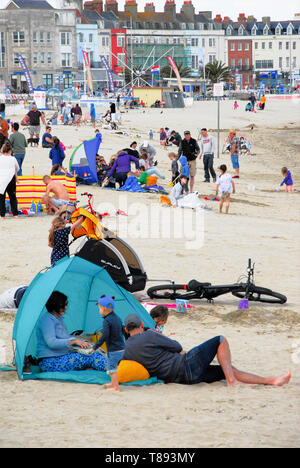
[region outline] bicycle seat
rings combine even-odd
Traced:
[[[195,291],[200,290],[204,287],[212,286],[211,285],[211,283],[205,282],[207,283],[203,283],[196,281],[198,280],[191,280],[188,284],[188,290],[193,290]]]

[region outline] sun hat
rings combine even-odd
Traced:
[[[105,296],[100,297],[97,302],[100,305],[108,309],[114,309],[115,305],[114,299],[112,297],[104,295]]]

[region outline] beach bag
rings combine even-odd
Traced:
[[[148,176],[147,179],[147,185],[146,183],[147,187],[149,186],[156,185],[157,185],[157,177],[152,176]]]

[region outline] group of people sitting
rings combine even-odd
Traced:
[[[281,386],[288,383],[291,376],[290,372],[279,376],[267,378],[261,377],[240,371],[232,365],[229,344],[224,336],[217,336],[186,352],[178,342],[169,338],[163,334],[163,328],[168,321],[168,308],[162,304],[153,308],[150,313],[155,323],[155,329],[145,329],[143,322],[138,314],[130,314],[125,318],[124,325],[115,310],[115,301],[113,297],[102,295],[97,302],[99,312],[103,319],[102,337],[93,346],[89,341],[69,333],[64,322],[64,316],[68,307],[68,297],[60,291],[54,291],[46,303],[46,312],[41,318],[37,327],[37,355],[39,366],[42,372],[66,372],[74,370],[78,371],[90,368],[100,371],[106,371],[110,374],[111,382],[105,386],[119,392],[118,367],[124,361],[132,361],[144,367],[150,377],[156,377],[166,383],[174,383],[190,385],[203,382],[212,383],[217,381],[226,380],[228,386],[234,386],[242,384],[255,385],[259,384]],[[220,364],[216,365],[211,364],[216,356]],[[107,349],[107,354],[103,353],[102,347],[105,342]],[[81,349],[87,350],[82,355]],[[74,351],[74,346],[79,349]]]
[[[113,155],[108,163],[106,162],[104,157],[100,155],[96,155],[96,162],[99,185],[111,188],[115,188],[117,183],[120,189],[123,187],[129,177],[136,176],[139,183],[143,186],[147,184],[147,177],[155,176],[165,180],[165,176],[157,169],[157,163],[154,159],[156,151],[153,145],[149,141],[145,141],[138,147],[137,141],[134,141],[129,148],[126,148]],[[131,164],[134,163],[136,171],[135,175],[131,171]]]

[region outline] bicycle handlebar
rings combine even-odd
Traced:
[[[92,197],[93,195],[89,193],[85,192],[86,193],[82,193],[81,196],[85,196]]]

